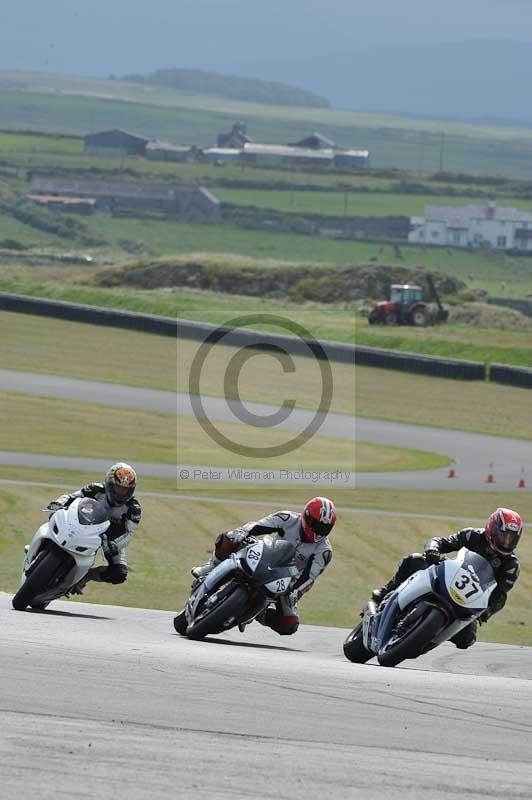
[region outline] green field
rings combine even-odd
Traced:
[[[492,310],[486,311],[486,320],[475,320],[474,324],[458,323],[424,328],[369,326],[366,319],[349,310],[343,310],[331,305],[301,304],[268,300],[267,310],[304,326],[314,337],[383,348],[477,361],[484,363],[504,363],[531,367],[532,363],[531,321],[514,322],[511,315],[501,310],[496,316]],[[265,311],[264,303],[256,298],[187,290],[165,291],[161,290],[105,289],[74,283],[85,279],[92,283],[91,273],[78,270],[66,271],[68,282],[61,280],[61,270],[53,269],[54,280],[35,282],[33,277],[46,276],[44,269],[24,270],[0,268],[0,291],[11,292],[100,306],[124,309],[152,314],[224,324],[238,315]]]
[[[197,351],[197,345],[189,341],[176,342],[171,338],[27,315],[3,312],[0,316],[0,367],[38,372],[160,389],[186,391],[192,359]],[[331,411],[444,427],[531,439],[530,390],[480,382],[458,381],[358,366],[355,371],[346,365],[332,363],[333,389]],[[238,386],[242,399],[278,404],[281,387],[284,396],[296,399],[299,408],[317,408],[316,386],[320,385],[319,372],[314,360],[295,358],[296,373],[284,373],[277,361],[264,354],[258,354],[241,373]],[[224,396],[224,371],[238,348],[217,347],[202,378],[201,387],[205,395]],[[101,352],[112,352],[113,359],[101,359]],[[480,338],[488,334],[474,330],[472,334]],[[60,343],[70,342],[66,352]],[[508,332],[508,341],[514,337]]]
[[[531,393],[529,389],[499,385],[490,383],[461,381],[403,373],[398,371],[356,366],[355,380],[355,411],[358,416],[382,419],[391,419],[401,422],[527,439],[532,439]]]
[[[273,260],[294,263],[318,263],[361,266],[376,265],[415,267],[445,272],[463,280],[471,290],[483,289],[496,296],[522,297],[532,293],[532,259],[485,251],[470,252],[451,248],[426,248],[361,241],[350,241],[263,229],[247,229],[231,224],[193,224],[148,216],[141,219],[119,218],[101,214],[85,217],[54,214],[41,209],[20,209],[17,199],[27,188],[31,169],[52,170],[75,178],[182,181],[207,184],[224,200],[244,206],[260,206],[294,214],[315,213],[339,215],[409,215],[422,213],[425,203],[486,202],[489,197],[496,197],[500,203],[531,209],[530,181],[487,178],[483,179],[448,175],[437,181],[432,175],[393,171],[373,171],[350,174],[328,174],[193,164],[170,164],[138,158],[97,158],[83,155],[81,138],[0,133],[0,259],[0,263],[36,262],[65,252],[88,253],[98,262],[115,263],[134,257],[147,259],[202,253],[231,258],[234,254],[256,260],[265,267]],[[10,243],[29,249],[17,254]]]
[[[225,324],[236,316],[260,313],[273,313],[301,325],[317,338],[349,342],[354,342],[354,316],[352,311],[343,311],[333,307],[315,307],[312,303],[305,307],[298,304],[269,301],[266,308],[263,301],[255,298],[235,297],[231,295],[185,291],[169,292],[163,291],[147,291],[97,288],[90,286],[66,284],[59,280],[55,282],[31,282],[10,278],[0,278],[0,291],[19,293],[37,297],[45,297],[72,302],[85,303],[96,306],[124,309],[146,313],[193,320],[200,320],[215,324]]]
[[[484,202],[495,197],[501,205],[510,204],[528,209],[530,196],[530,181],[520,176],[513,179],[501,176],[495,178],[445,174],[424,174],[415,170],[369,169],[351,172],[326,172],[232,164],[216,165],[205,162],[185,163],[171,163],[134,156],[112,158],[84,154],[82,136],[40,135],[33,133],[7,133],[0,131],[0,158],[3,162],[1,177],[19,190],[26,188],[26,170],[38,168],[45,170],[61,169],[80,176],[89,175],[91,179],[110,177],[136,182],[145,181],[197,184],[209,186],[227,202],[241,202],[233,192],[249,192],[249,200],[265,192],[287,193],[290,211],[292,191],[302,201],[311,191],[323,195],[340,194],[342,214],[345,194],[353,195],[353,203],[363,203],[365,196],[372,207],[395,202],[380,196],[391,194],[403,196],[406,206],[409,198],[416,207],[420,197],[426,197],[428,202],[471,202],[476,199]],[[375,202],[370,198],[373,193],[379,195],[379,201]]]
[[[79,402],[0,392],[0,407],[9,424],[3,427],[0,437],[0,450],[71,456],[81,453],[88,457],[116,459],[119,452],[125,461],[158,462],[173,465],[177,463],[220,466],[249,467],[268,469],[280,468],[324,470],[337,469],[351,471],[355,469],[355,450],[353,442],[316,436],[287,455],[268,459],[261,458],[260,449],[283,444],[288,439],[285,432],[220,422],[215,425],[230,440],[257,451],[257,456],[240,456],[214,444],[194,417],[186,417]],[[395,448],[374,448],[365,444],[356,455],[361,469],[412,469],[445,465],[448,460],[416,452],[403,454]],[[131,434],[142,430],[142,436]]]
[[[373,166],[436,171],[443,161],[444,169],[457,172],[512,175],[518,177],[532,177],[531,157],[532,149],[528,131],[516,129],[441,121],[421,120],[383,114],[370,114],[322,109],[264,106],[134,84],[29,73],[2,72],[1,77],[4,88],[0,95],[4,128],[30,128],[77,133],[120,127],[148,136],[203,145],[213,145],[219,132],[227,129],[234,120],[246,121],[249,132],[256,141],[279,143],[292,141],[317,129],[343,146],[370,149]],[[445,136],[442,154],[442,132]]]
[[[338,217],[349,216],[424,216],[425,205],[432,204],[443,205],[486,204],[486,197],[458,197],[450,195],[442,195],[395,193],[365,192],[346,191],[328,192],[293,190],[285,191],[263,189],[259,190],[216,188],[216,196],[223,202],[243,206],[252,206],[297,214],[308,214],[329,215]],[[510,204],[527,212],[532,210],[532,200],[512,199]]]
[[[38,263],[51,254],[70,252],[92,255],[96,262],[115,263],[134,258],[150,259],[188,256],[193,259],[203,256],[229,261],[234,255],[256,261],[258,267],[281,261],[286,264],[326,264],[331,265],[408,267],[443,272],[464,281],[470,290],[483,289],[493,296],[522,297],[532,293],[532,258],[484,250],[472,251],[455,248],[421,248],[405,244],[399,247],[380,242],[342,240],[287,232],[247,229],[228,224],[207,224],[179,222],[154,218],[128,219],[98,214],[88,217],[79,217],[51,215],[53,220],[72,221],[77,227],[65,238],[15,219],[9,213],[0,213],[0,262],[15,265],[29,258]],[[2,242],[9,238],[32,250],[22,254],[2,251]],[[84,242],[87,238],[99,243],[88,245]]]

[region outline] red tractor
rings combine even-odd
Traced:
[[[402,324],[418,326],[424,326],[439,322],[446,322],[449,313],[441,304],[432,279],[428,276],[428,282],[438,307],[438,311],[434,313],[430,311],[423,299],[423,291],[420,286],[411,284],[392,284],[391,289],[390,300],[378,302],[368,315],[369,324],[384,324],[391,325]]]

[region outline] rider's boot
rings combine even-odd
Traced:
[[[212,569],[220,563],[220,560],[213,554],[205,564],[197,566],[192,568],[191,571],[192,576],[197,579],[204,577],[209,574]]]
[[[388,582],[381,587],[373,590],[371,597],[378,607],[380,604],[388,594],[397,588],[398,583],[394,575]]]
[[[72,586],[68,593],[69,594],[83,595],[86,584],[90,581],[103,582],[103,574],[107,569],[107,567],[102,566],[90,568],[82,579]]]

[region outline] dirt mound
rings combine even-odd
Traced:
[[[387,298],[392,283],[411,282],[422,286],[427,297],[431,296],[426,280],[426,272],[418,268],[379,266],[287,265],[263,266],[258,261],[247,264],[221,263],[205,263],[192,259],[149,263],[138,263],[98,273],[95,278],[97,285],[109,287],[121,286],[148,289],[181,287],[227,293],[296,301],[311,301],[329,304]],[[446,275],[433,272],[432,277],[440,295],[455,294],[466,287],[463,282]]]

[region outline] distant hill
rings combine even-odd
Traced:
[[[177,89],[194,93],[222,96],[231,99],[273,105],[325,108],[331,107],[329,101],[325,98],[306,90],[279,82],[274,82],[258,79],[230,76],[208,71],[171,68],[169,69],[160,69],[146,75],[138,74],[125,75],[121,80]]]
[[[404,46],[378,46],[339,51],[332,60],[328,54],[313,53],[312,57],[286,60],[274,56],[239,65],[238,72],[253,70],[253,74],[278,79],[286,76],[290,81],[313,87],[313,91],[325,93],[334,107],[369,112],[408,113],[438,119],[495,120],[498,126],[503,120],[532,122],[532,107],[527,100],[532,82],[532,43],[501,40],[468,40],[430,45]]]

